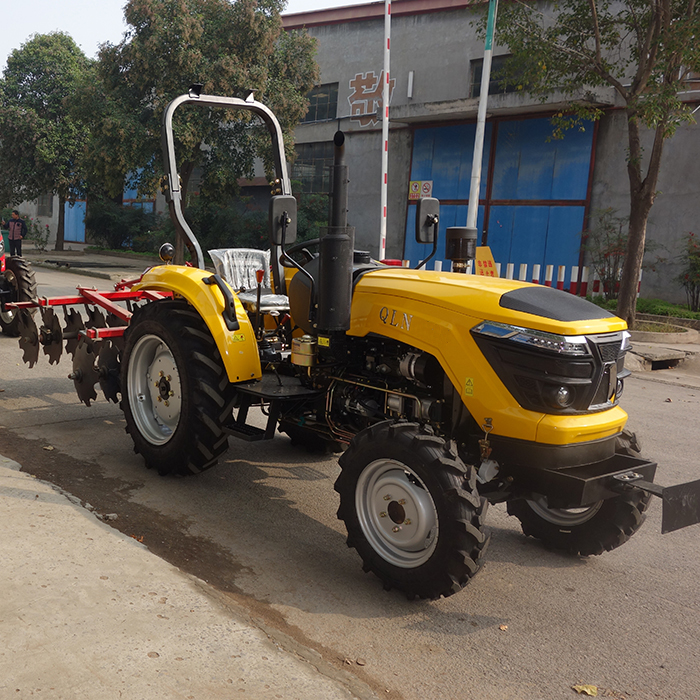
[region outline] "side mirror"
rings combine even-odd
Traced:
[[[269,220],[270,242],[272,246],[279,246],[291,244],[296,240],[297,230],[297,202],[294,196],[288,195],[277,195],[270,198],[269,213]]]
[[[439,199],[432,198],[423,198],[418,201],[416,216],[416,242],[424,244],[433,244],[435,241],[435,233],[436,225],[439,221]]]

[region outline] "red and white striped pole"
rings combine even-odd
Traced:
[[[384,52],[383,73],[384,79],[382,89],[382,132],[381,191],[380,204],[381,210],[379,256],[380,260],[386,258],[387,216],[388,190],[388,147],[389,125],[390,45],[391,23],[391,0],[385,0],[384,27]]]
[[[541,265],[539,264],[534,264],[533,266],[532,283],[535,284],[539,284],[540,282],[540,277]]]
[[[564,290],[564,284],[566,267],[562,265],[558,266],[558,271],[556,288],[560,290]]]
[[[553,265],[546,265],[544,286],[551,287],[553,278]]]
[[[589,269],[586,265],[582,268],[580,289],[579,291],[581,297],[586,297],[588,288]]]
[[[578,266],[572,266],[571,273],[570,285],[569,290],[570,293],[576,295],[578,290],[578,286],[579,268]]]

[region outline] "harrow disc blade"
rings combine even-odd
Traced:
[[[99,307],[87,307],[87,313],[88,319],[86,323],[86,328],[94,328],[98,329],[107,327],[106,319],[104,314]],[[100,340],[93,340],[95,352],[97,351],[102,341]]]
[[[73,360],[73,371],[69,377],[73,380],[76,391],[80,400],[89,407],[92,400],[96,400],[97,396],[94,386],[99,380],[99,374],[95,366],[94,344],[87,338],[81,337],[76,350]]]
[[[20,309],[18,326],[19,336],[19,346],[23,353],[23,361],[28,364],[30,368],[34,366],[38,360],[40,347],[39,338],[39,332],[31,312],[27,309]]]
[[[106,319],[107,325],[111,328],[127,326],[128,322],[121,319],[117,316],[115,314],[109,313]],[[123,336],[118,336],[111,339],[114,344],[119,349],[120,353],[124,351],[124,341]]]
[[[64,318],[66,325],[63,334],[66,344],[65,349],[73,358],[79,341],[79,332],[85,329],[85,325],[79,312],[74,309],[68,311],[64,311]]]
[[[118,403],[119,399],[118,395],[121,391],[120,382],[120,354],[119,350],[111,340],[105,340],[98,354],[97,365],[97,369],[99,377],[99,383],[107,401]]]
[[[103,328],[107,327],[106,319],[104,313],[97,307],[87,307],[87,313],[88,317],[87,328]]]
[[[58,318],[53,309],[49,307],[43,310],[42,314],[43,322],[39,334],[39,339],[43,347],[44,352],[47,356],[50,364],[55,364],[59,362],[63,349],[63,343],[62,330]]]

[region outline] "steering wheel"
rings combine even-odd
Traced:
[[[300,262],[302,266],[319,256],[319,252],[313,252],[308,248],[318,248],[320,244],[320,238],[316,238],[298,242],[285,250],[286,253],[291,256],[295,253],[300,253],[303,258]],[[291,263],[282,257],[281,262],[282,266],[287,267],[294,267]]]

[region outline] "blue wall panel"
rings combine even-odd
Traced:
[[[593,133],[593,126],[565,132],[563,140],[552,139],[552,125],[548,119],[532,119],[528,120],[500,122],[499,126],[492,195],[493,199],[586,199]]]
[[[433,180],[433,196],[443,199],[468,199],[469,195],[475,132],[475,124],[423,128],[415,130],[411,174],[410,180]],[[482,161],[482,177],[480,191],[480,198],[486,198],[487,175],[492,127],[488,122],[485,131],[485,140]]]
[[[85,242],[85,225],[86,201],[77,201],[73,206],[66,201],[65,208],[64,235],[64,241],[75,242]]]
[[[552,199],[576,199],[585,200],[587,196],[590,164],[593,145],[593,138],[594,128],[592,123],[587,123],[587,125],[578,130],[567,132],[564,139],[556,142],[557,147],[552,192]]]
[[[507,263],[515,263],[516,276],[521,263],[529,264],[528,277],[532,272],[532,265],[541,264],[543,278],[545,265],[567,265],[567,269],[578,264],[585,207],[579,206],[544,205],[543,200],[586,201],[594,130],[592,124],[565,132],[563,140],[552,139],[552,123],[546,118],[499,121],[495,139],[496,147],[489,212],[488,242],[504,274]],[[439,256],[444,256],[444,231],[447,226],[466,224],[475,124],[419,128],[415,129],[411,180],[433,180],[433,196],[443,200],[462,200],[464,204],[441,207]],[[415,243],[415,209],[412,205],[408,210],[404,255],[413,265],[428,254],[430,247]],[[492,121],[486,127],[480,198],[486,200],[489,155],[493,140]],[[477,228],[483,230],[484,208],[480,207]],[[499,200],[511,200],[508,205],[491,204]]]
[[[550,211],[545,254],[544,259],[544,264],[560,265],[564,264],[568,266],[578,265],[581,240],[581,234],[583,227],[584,207],[552,207]],[[567,285],[570,271],[567,269]]]

